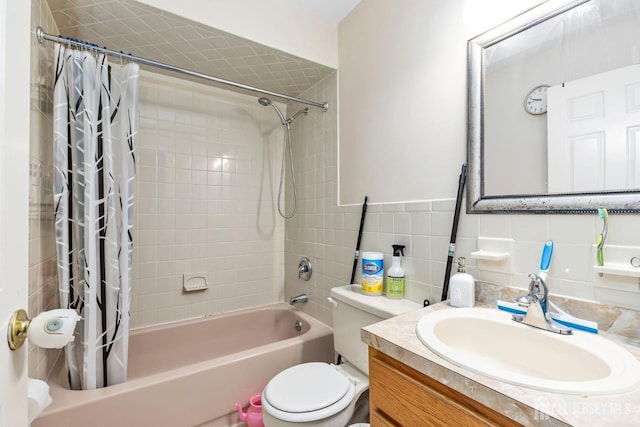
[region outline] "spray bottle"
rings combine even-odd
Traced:
[[[402,299],[404,294],[405,274],[401,264],[401,256],[404,256],[404,245],[392,245],[393,249],[393,254],[392,265],[387,272],[387,276],[386,297],[393,299]]]

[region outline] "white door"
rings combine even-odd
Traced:
[[[28,212],[29,156],[29,83],[30,55],[29,51],[30,1],[20,0],[0,0],[0,373],[0,427],[24,427],[28,426],[26,381],[27,373],[27,344],[17,351],[10,351],[6,342],[6,331],[8,320],[15,309],[22,308],[28,310]]]
[[[640,65],[632,65],[549,88],[547,93],[548,109],[548,192],[569,192],[613,190],[640,188]]]

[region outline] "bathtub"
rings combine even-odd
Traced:
[[[331,362],[334,358],[332,331],[329,327],[300,311],[285,304],[277,304],[252,309],[133,330],[130,335],[128,382],[97,390],[73,391],[68,389],[63,356],[49,382],[53,403],[32,423],[32,427],[164,427],[206,427],[230,426],[240,423],[234,408],[236,401],[246,406],[251,396],[260,393],[269,380],[280,371],[295,364],[312,361]],[[301,330],[297,331],[294,324],[298,321],[302,322]]]

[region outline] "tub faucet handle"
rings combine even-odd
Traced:
[[[312,266],[310,260],[306,257],[302,257],[299,262],[298,269],[298,278],[303,280],[306,281],[310,280],[312,273]]]

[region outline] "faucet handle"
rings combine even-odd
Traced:
[[[311,261],[306,257],[302,257],[300,260],[298,267],[298,278],[302,280],[306,281],[310,280],[312,273],[312,268]]]
[[[528,293],[517,298],[516,303],[521,307],[527,307],[533,303],[537,303],[546,304],[547,291],[547,287],[543,279],[537,274],[533,273],[529,275],[530,281],[528,288]]]
[[[548,288],[543,278],[536,274],[530,274],[529,277],[531,279],[528,290],[528,294],[517,298],[516,301],[519,306],[527,308],[526,315],[513,314],[512,320],[541,329],[560,334],[567,335],[572,333],[571,329],[555,322],[547,312],[547,306]]]
[[[544,279],[537,274],[530,274],[529,276],[531,280],[529,287],[529,294],[535,297],[535,301],[540,303],[543,313],[547,313],[547,307],[548,287]]]
[[[541,280],[542,280],[540,276],[534,273],[530,274],[529,275],[530,280],[529,289],[529,295],[539,295],[540,291],[540,284]]]

